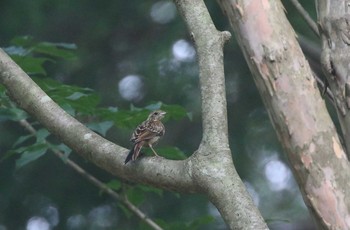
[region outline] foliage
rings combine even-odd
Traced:
[[[18,65],[20,65],[23,70],[29,74],[39,74],[46,75],[45,69],[43,65],[46,61],[54,62],[55,58],[73,59],[77,57],[76,56],[73,51],[77,48],[74,44],[59,43],[41,42],[36,42],[32,37],[29,36],[19,37],[14,38],[11,42],[11,46],[4,48],[4,49]]]
[[[87,127],[104,136],[114,127],[131,129],[147,118],[150,111],[157,109],[164,109],[168,114],[166,119],[180,120],[187,116],[190,118],[190,114],[187,114],[185,109],[178,105],[170,105],[160,102],[156,102],[143,107],[138,107],[131,105],[129,110],[121,109],[117,107],[108,107],[110,108],[99,107],[100,98],[94,90],[71,85],[67,85],[49,78],[45,66],[45,62],[54,62],[58,57],[67,60],[71,60],[76,58],[74,51],[77,47],[73,44],[41,42],[36,42],[32,37],[27,36],[14,38],[11,42],[11,46],[4,49],[16,62],[20,67],[24,69],[41,88],[58,104],[70,114],[80,119]],[[29,134],[19,136],[17,140],[13,143],[12,148],[2,157],[2,161],[12,157],[16,157],[16,170],[20,169],[28,164],[36,161],[50,151],[62,151],[67,159],[72,149],[63,144],[55,144],[56,140],[51,135],[48,130],[35,122],[31,122],[31,124],[37,130]],[[126,190],[121,189],[124,183],[114,178],[106,185],[119,193],[125,193],[130,201],[138,206],[146,200],[145,193],[152,193],[162,196],[162,190],[142,185],[127,186]],[[15,106],[8,97],[4,88],[0,86],[0,99],[1,103],[0,112],[0,121],[28,122],[30,118],[27,113]],[[165,156],[174,159],[184,159],[185,155],[181,150],[175,147],[163,147],[162,150]],[[208,222],[208,217],[204,220],[199,219],[189,223],[183,225],[185,226],[197,226]],[[118,204],[126,216],[130,217],[130,211],[122,205]],[[165,221],[162,225],[166,226]]]
[[[151,110],[162,109],[168,113],[168,119],[183,119],[187,114],[183,107],[176,105],[168,105],[158,102],[149,105],[143,108],[139,108],[132,105],[129,110],[121,110],[117,108],[105,108],[97,107],[100,101],[99,97],[92,89],[69,85],[66,85],[47,77],[33,77],[33,79],[53,100],[73,116],[77,116],[83,120],[87,120],[90,122],[85,122],[86,126],[104,136],[115,125],[121,128],[132,128],[147,118],[148,115]],[[76,47],[74,44],[39,42],[34,41],[32,37],[27,36],[23,37],[18,37],[12,40],[12,46],[4,49],[17,63],[18,65],[32,75],[47,75],[43,64],[47,61],[54,61],[54,58],[72,59],[76,58],[73,51]],[[5,157],[15,154],[20,154],[21,156],[17,161],[17,169],[41,157],[49,150],[50,146],[45,140],[50,134],[46,129],[42,128],[33,135],[20,136],[14,145],[14,147],[22,144],[21,147],[11,150]],[[0,119],[3,121],[9,120],[18,121],[27,118],[27,114],[22,110],[14,106],[6,95],[2,87],[1,96],[2,105],[11,105],[11,107],[4,107],[0,108]],[[173,156],[175,159],[184,158],[184,154],[178,148],[168,147],[163,149],[167,156]],[[23,146],[23,142],[35,136],[37,141]]]

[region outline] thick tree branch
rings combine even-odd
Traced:
[[[125,166],[124,161],[128,150],[105,139],[88,129],[82,124],[72,117],[58,106],[53,100],[34,83],[31,78],[12,61],[4,51],[0,49],[0,83],[5,86],[10,97],[23,109],[33,116],[53,134],[57,136],[64,143],[85,158],[93,162],[102,168],[119,177],[124,179],[131,180],[147,184],[176,191],[193,192],[198,190],[194,185],[190,176],[186,161],[175,161],[157,157],[146,157],[132,164]],[[135,168],[133,165],[139,165]]]
[[[177,6],[187,25],[196,47],[198,57],[200,73],[200,83],[202,102],[203,136],[202,141],[198,150],[190,159],[194,179],[201,188],[206,192],[213,203],[218,209],[225,221],[231,229],[267,229],[266,225],[257,209],[254,205],[235,169],[233,164],[228,142],[226,97],[225,90],[225,83],[223,63],[223,45],[230,37],[230,33],[217,31],[213,23],[205,5],[202,0],[175,0]]]
[[[316,218],[321,227],[335,229],[350,229],[349,219],[350,213],[350,186],[348,182],[350,176],[349,163],[323,101],[320,95],[308,64],[295,38],[295,34],[285,16],[283,7],[280,1],[251,1],[229,0],[217,0],[228,18],[237,38],[261,95],[277,134],[287,154],[306,203]]]

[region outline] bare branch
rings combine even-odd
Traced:
[[[299,13],[309,26],[316,35],[319,36],[319,33],[317,25],[315,21],[311,18],[309,14],[303,7],[299,2],[298,0],[290,0],[295,7]]]
[[[200,73],[200,85],[202,101],[203,137],[202,141],[198,150],[190,159],[194,180],[208,195],[211,201],[218,209],[228,226],[232,229],[268,229],[259,212],[253,203],[234,167],[228,142],[227,121],[227,115],[224,72],[223,63],[223,45],[230,37],[230,33],[226,31],[222,32],[216,30],[205,4],[202,0],[175,0],[177,6],[188,28],[196,47],[198,58]]]

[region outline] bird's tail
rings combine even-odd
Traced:
[[[142,147],[142,142],[138,142],[140,143],[133,144],[135,145],[133,146],[125,160],[124,164],[127,164],[130,160],[134,160],[133,161],[137,159],[140,153],[140,151]]]

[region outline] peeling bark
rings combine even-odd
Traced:
[[[229,32],[225,31],[223,32],[217,31],[214,25],[203,1],[201,0],[177,0],[175,2],[180,12],[186,23],[196,47],[200,71],[200,85],[202,101],[203,137],[199,148],[191,158],[193,177],[195,181],[209,197],[210,201],[216,206],[230,229],[268,229],[259,212],[253,203],[234,167],[228,141],[227,115],[224,71],[223,60],[223,48],[224,44],[231,36]]]
[[[322,51],[321,60],[322,66],[331,90],[334,96],[334,100],[336,105],[338,116],[341,126],[344,138],[344,142],[348,153],[350,150],[350,115],[349,111],[350,107],[350,65],[349,67],[350,58],[350,1],[346,0],[316,0],[319,26],[322,44]]]
[[[350,229],[350,223],[350,170],[346,155],[317,87],[308,63],[303,54],[295,37],[295,33],[285,16],[283,7],[280,1],[269,1],[265,0],[253,1],[229,0],[217,0],[223,11],[228,18],[254,78],[256,84],[277,134],[288,157],[304,199],[320,228],[329,229]]]

